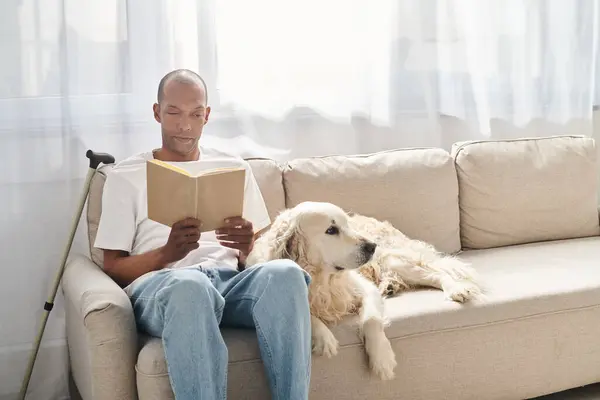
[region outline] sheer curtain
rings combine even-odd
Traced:
[[[401,147],[437,146],[448,149],[454,141],[570,133],[593,135],[593,108],[598,97],[598,2],[594,0],[500,0],[481,2],[429,0],[380,0],[368,3],[355,0],[151,0],[3,0],[0,18],[0,138],[3,156],[0,160],[1,257],[0,302],[0,400],[12,399],[18,390],[49,286],[55,274],[87,166],[84,154],[88,148],[112,153],[118,159],[160,144],[159,126],[153,121],[151,108],[159,78],[173,68],[191,68],[207,79],[213,112],[203,142],[241,156],[263,156],[282,161],[301,156],[362,153]],[[61,294],[48,324],[30,388],[30,399],[66,399],[68,368]],[[81,222],[73,252],[87,252],[86,226]]]

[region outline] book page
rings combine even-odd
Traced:
[[[211,231],[223,226],[226,218],[242,216],[244,203],[245,184],[246,178],[245,176],[246,170],[242,167],[215,174],[211,174],[201,175],[195,179],[197,187],[197,217],[202,223],[202,232]]]
[[[212,159],[189,162],[166,162],[154,159],[147,162],[147,178],[148,218],[171,227],[176,222],[188,217],[195,217],[203,222],[202,232],[211,231],[223,226],[225,218],[243,215],[243,210],[246,176],[245,165],[236,159],[226,158],[210,158]]]
[[[196,208],[196,185],[193,178],[178,171],[170,168],[166,168],[159,163],[147,162],[147,196],[148,218],[152,220],[170,227],[176,222],[189,217],[194,217]]]
[[[152,163],[153,164],[170,170],[176,172],[180,173],[187,176],[191,176],[193,175],[186,167],[185,163],[178,163],[168,162],[156,159],[151,159],[153,160],[148,160],[148,163]],[[177,165],[180,164],[182,165]]]
[[[232,169],[236,169],[241,167],[240,163],[236,162],[236,160],[222,159],[209,159],[205,160],[201,160],[190,162],[164,162],[162,163],[167,164],[174,169],[184,170],[188,176],[196,177],[205,174],[210,174],[226,172]]]

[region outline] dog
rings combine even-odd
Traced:
[[[467,301],[480,292],[474,273],[466,264],[453,257],[443,255],[427,243],[410,239],[386,221],[382,222],[364,215],[347,213],[341,208],[331,203],[307,201],[285,210],[278,215],[265,233],[258,237],[247,259],[247,265],[254,265],[277,259],[287,258],[293,260],[310,275],[309,296],[312,330],[313,354],[334,357],[338,350],[338,342],[329,327],[352,315],[358,315],[359,332],[367,353],[370,370],[382,380],[393,379],[395,368],[397,364],[395,354],[384,331],[389,324],[384,312],[384,298],[413,287],[424,286],[442,289],[450,299],[460,302]]]

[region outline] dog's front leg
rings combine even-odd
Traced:
[[[364,341],[365,349],[368,356],[370,368],[379,377],[384,380],[392,379],[394,376],[394,370],[397,365],[394,352],[388,339],[385,333],[385,328],[387,324],[387,319],[384,314],[384,308],[383,299],[380,294],[378,289],[374,284],[358,274],[353,274],[355,284],[361,295],[361,304],[359,314],[359,321],[361,334]]]
[[[337,340],[327,325],[317,317],[311,315],[312,347],[314,353],[319,356],[324,355],[329,358],[337,354],[338,344]]]

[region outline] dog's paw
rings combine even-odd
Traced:
[[[478,296],[481,292],[480,288],[475,284],[471,282],[465,281],[457,281],[447,286],[444,290],[447,298],[456,302],[463,303],[468,301]]]
[[[380,294],[384,297],[390,297],[394,296],[395,292],[396,292],[392,283],[388,283],[386,284],[381,286],[380,289]]]
[[[398,294],[404,290],[407,289],[407,285],[399,279],[386,279],[381,282],[379,287],[380,293],[383,297],[392,297]]]
[[[395,375],[394,370],[397,365],[395,354],[389,341],[386,339],[374,344],[369,350],[369,362],[372,372],[382,380],[389,380],[393,379]]]
[[[338,341],[330,330],[322,330],[317,334],[313,336],[313,344],[312,349],[314,354],[318,356],[325,356],[330,358],[337,355],[338,347]]]

